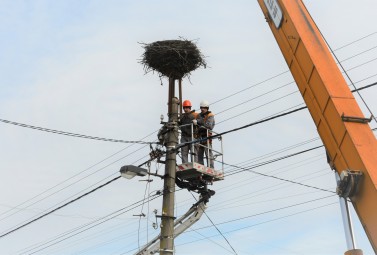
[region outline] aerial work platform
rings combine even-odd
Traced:
[[[224,180],[224,173],[223,150],[223,141],[221,137],[215,140],[213,139],[207,139],[203,142],[198,140],[192,135],[191,140],[195,142],[189,143],[191,152],[190,161],[176,166],[176,176],[181,179],[191,182],[192,181],[205,181],[206,184],[216,181]],[[203,148],[203,158],[204,162],[198,163],[198,159],[196,154],[199,148]],[[217,135],[216,131],[211,130],[207,130],[207,137],[210,137],[212,135]],[[219,162],[222,166],[212,167],[216,158],[217,158],[217,165]],[[191,130],[194,135],[194,127],[192,123],[187,125],[191,125]]]
[[[210,182],[215,181],[223,180],[224,178],[224,174],[222,170],[216,170],[212,168],[203,165],[195,162],[188,162],[190,163],[185,163],[177,166],[176,169],[176,176],[182,179],[186,180],[202,178],[203,179]]]

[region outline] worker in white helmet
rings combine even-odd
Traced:
[[[193,123],[199,125],[199,138],[202,139],[212,135],[211,132],[215,125],[215,120],[214,115],[209,109],[209,101],[203,100],[200,104],[200,109],[202,111],[198,114],[197,119],[193,120]],[[206,139],[196,146],[197,150],[198,163],[204,165],[204,152],[206,155],[207,159],[209,159],[209,167],[214,168],[214,161],[212,149],[212,139]]]

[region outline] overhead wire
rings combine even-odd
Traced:
[[[3,119],[0,119],[0,123],[1,122],[8,124],[19,126],[21,127],[33,129],[45,132],[48,132],[56,134],[69,136],[74,137],[104,141],[109,142],[122,143],[143,144],[155,144],[154,142],[136,141],[129,141],[117,139],[106,138],[91,136],[63,131],[46,128],[21,123],[7,120]]]
[[[60,206],[28,222],[16,228],[5,233],[0,235],[0,238],[2,238],[16,231],[33,223],[51,214],[56,211],[57,211],[70,204],[77,201],[78,200],[102,188],[119,179],[122,176],[118,176],[109,181],[82,195]]]
[[[239,231],[245,229],[250,228],[268,223],[279,220],[283,219],[303,213],[308,212],[309,212],[320,209],[324,207],[336,204],[338,204],[338,202],[332,202],[334,203],[330,203],[305,210],[298,212],[275,218],[270,220],[265,221],[250,225],[241,227],[236,229],[223,232],[224,234],[228,234],[230,233]],[[178,246],[185,245],[196,242],[201,241],[203,241],[203,239],[198,240],[192,241],[191,241],[184,243],[178,245]],[[210,236],[205,239],[210,238],[217,236],[218,236],[218,234],[214,234]]]
[[[270,210],[259,213],[254,214],[234,219],[216,223],[216,225],[222,225],[227,224],[233,222],[242,220],[247,219],[258,216],[270,213],[279,211],[290,208],[306,204],[329,198],[333,198],[335,196],[333,195],[328,195],[330,196],[326,196],[310,200],[293,204]],[[207,225],[199,228],[195,228],[195,230],[199,230],[208,228],[212,227],[211,225]]]
[[[98,219],[92,221],[74,229],[66,232],[50,240],[51,241],[44,242],[33,248],[25,251],[21,254],[27,253],[30,255],[48,248],[52,246],[70,238],[90,229],[94,227],[102,224],[136,208],[140,206],[144,199],[136,202],[130,205],[124,207],[106,215]],[[157,192],[150,200],[151,201],[163,195]],[[32,251],[34,253],[28,253]]]
[[[3,234],[0,234],[0,239],[18,230],[35,222],[53,213],[54,212],[59,210],[67,206],[72,203],[77,201],[90,194],[108,185],[121,177],[120,175],[110,180],[105,183],[100,185],[89,191],[61,205],[56,208],[49,211],[25,223],[24,223],[20,226],[16,227],[11,230],[7,231]],[[149,162],[151,160],[147,160],[147,161],[143,163],[138,166],[139,167]]]
[[[240,170],[226,175],[224,176],[229,176],[243,172],[247,171],[248,172],[252,172],[252,173],[271,178],[286,182],[290,182],[290,183],[310,188],[328,192],[332,193],[336,193],[336,192],[321,188],[297,182],[279,177],[271,175],[266,174],[252,170],[252,169],[257,167],[275,162],[286,158],[294,156],[313,150],[323,147],[323,144],[322,146],[318,146],[310,149],[295,153],[288,155],[287,156],[278,158],[265,163],[256,165],[256,166],[244,168],[245,167],[239,167],[231,164],[225,163],[224,164],[235,167],[235,168],[239,168]]]
[[[42,192],[24,201],[16,206],[14,207],[20,207],[29,202],[55,188],[87,171],[91,169],[109,159],[123,151],[135,145],[136,144],[132,144],[116,152],[102,160],[72,176],[64,180]],[[117,162],[122,159],[131,155],[144,147],[143,147],[136,150],[109,164],[92,173],[65,187],[51,194],[50,195],[31,204],[26,207],[27,208],[63,190],[96,173]],[[155,133],[157,132],[155,131],[140,139],[142,140],[150,136]],[[15,214],[14,212],[13,214],[0,218],[0,222],[6,218]],[[0,214],[0,216],[1,216],[13,210],[9,210]]]
[[[353,41],[337,48],[333,50],[336,51],[337,51],[346,47],[360,41],[365,39],[373,35],[377,34],[377,31],[373,32],[367,35]]]
[[[273,79],[281,76],[284,74],[290,73],[290,71],[288,70],[268,78],[260,82],[258,82],[248,87],[238,91],[232,94],[222,98],[214,101],[212,104],[213,105],[224,100],[239,94],[249,89],[253,88],[262,84]],[[335,51],[339,50],[355,43],[365,39],[375,34],[377,34],[377,31],[376,31],[351,42],[339,47],[333,50]]]
[[[61,202],[58,203],[53,206],[50,207],[42,212],[42,214],[48,211],[48,210],[52,210],[52,208],[53,208],[60,205],[59,204],[63,203],[73,197],[78,195],[82,192],[106,180],[115,174],[119,174],[120,173],[116,172],[112,174],[99,181],[92,185],[82,191],[78,192],[66,199]],[[17,225],[22,225],[30,221],[36,217],[33,217],[27,220],[22,223],[21,223]],[[150,159],[148,160],[142,164],[140,166],[145,164],[150,161]],[[134,162],[133,164],[139,161],[145,157],[145,156],[140,159]],[[10,229],[17,228],[15,227],[14,227]]]
[[[133,151],[132,153],[128,154],[117,160],[110,163],[105,166],[100,168],[93,172],[61,188],[42,198],[34,202],[23,208],[28,208],[60,192],[72,186],[89,177],[106,168],[136,152],[144,148],[145,147],[142,147],[137,150]],[[82,173],[86,171],[88,168],[87,169],[65,180],[43,192],[23,202],[16,207],[18,207],[46,193],[51,190],[72,179]],[[12,213],[8,215],[1,218],[0,217],[0,221],[2,221],[16,214],[22,210],[18,210],[18,211]],[[7,210],[9,211],[2,213],[4,214],[13,210]]]
[[[209,221],[210,221],[212,225],[217,231],[224,239],[228,244],[231,249],[233,250],[234,254],[238,254],[234,248],[229,241],[220,230],[216,225],[211,219],[205,211],[204,208],[202,208],[203,212],[206,216]],[[196,201],[197,201],[197,200],[194,195],[193,195],[191,191],[190,193]]]
[[[355,58],[353,57],[359,56],[365,53],[377,48],[377,46],[375,46],[373,47],[358,53],[350,57],[348,57],[344,59],[341,60],[340,63],[344,63],[344,62],[349,60],[350,59]],[[339,62],[336,63],[339,64]]]
[[[283,112],[284,113],[274,115],[246,125],[230,130],[220,133],[210,136],[209,137],[204,139],[204,140],[211,139],[219,137],[223,136],[222,135],[237,131],[265,122],[278,118],[297,112],[302,110],[307,109],[307,106],[302,106],[289,111]],[[352,90],[352,92],[355,92],[363,89],[372,87],[376,85],[377,85],[377,83],[373,83],[366,86]],[[198,142],[196,139],[194,142]],[[190,143],[185,143],[188,144]]]
[[[244,104],[251,101],[266,95],[276,91],[289,85],[294,83],[294,81],[287,83],[283,85],[268,91],[257,96],[253,97],[252,98],[242,102],[238,104],[224,110],[220,111],[216,113],[217,116],[231,109],[235,108]]]

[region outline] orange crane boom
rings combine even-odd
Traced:
[[[301,0],[258,0],[264,14],[307,106],[317,128],[318,132],[327,151],[330,165],[341,175],[346,170],[355,171],[362,174],[356,190],[348,196],[352,203],[376,254],[377,254],[377,141],[368,123],[369,119],[365,118],[317,27]]]

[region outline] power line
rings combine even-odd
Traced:
[[[140,150],[145,147],[142,147],[132,152],[121,158],[116,160],[97,170],[83,177],[68,185],[63,187],[44,197],[32,203],[25,207],[23,207],[23,209],[28,208],[52,196],[68,188],[81,181],[98,172],[106,168],[124,158]],[[90,167],[79,173],[74,175],[67,179],[61,182],[31,198],[27,200],[16,206],[17,207],[18,207],[25,204],[30,201],[31,201],[36,198],[61,185],[69,180],[70,180],[95,166],[104,161],[103,159],[102,161]],[[13,213],[3,217],[0,220],[1,221],[14,215],[18,213],[20,210],[13,212]],[[3,215],[13,210],[11,209],[1,214],[0,215]],[[111,156],[118,154],[116,153]]]
[[[236,174],[247,171],[256,174],[267,177],[276,179],[282,181],[287,182],[298,185],[315,189],[332,193],[336,193],[336,192],[324,189],[309,185],[301,183],[286,179],[266,174],[251,170],[252,169],[268,164],[284,159],[291,157],[296,156],[303,153],[323,147],[323,145],[321,146],[313,147],[313,148],[302,151],[272,160],[250,167],[245,168],[230,164],[226,163],[224,163],[224,164],[240,169],[240,171],[237,171],[230,174],[225,175],[230,176]]]
[[[50,212],[45,213],[40,216],[25,223],[20,226],[13,229],[9,231],[4,234],[0,235],[0,238],[4,237],[28,225],[47,216],[48,215],[68,205],[88,195],[99,189],[104,187],[116,180],[120,178],[122,176],[118,176],[107,182],[105,183],[100,185],[93,189],[66,203],[54,209],[49,211]],[[139,165],[139,167],[151,161],[151,159],[150,159],[145,162]]]
[[[304,107],[297,108],[293,110],[281,114],[275,115],[274,115],[271,117],[266,118],[259,121],[254,122],[241,127],[237,128],[227,131],[214,135],[204,139],[205,140],[214,138],[219,137],[225,134],[233,132],[259,124],[272,120],[276,118],[279,118],[302,110],[308,108],[307,106],[302,106]],[[372,87],[377,85],[377,82],[358,88],[356,88],[350,92],[355,92],[368,88]],[[286,95],[287,96],[291,94]]]
[[[144,144],[157,144],[154,142],[134,141],[130,141],[115,139],[97,137],[80,134],[63,131],[56,130],[52,129],[35,126],[30,125],[2,119],[0,119],[0,123],[1,122],[8,124],[19,126],[21,127],[33,129],[45,132],[55,133],[56,134],[69,136],[74,137],[89,139],[96,140],[111,142],[123,143]]]
[[[246,88],[236,92],[230,95],[223,98],[217,100],[212,103],[212,105],[234,96],[243,92],[247,90],[260,85],[266,82],[278,77],[291,71],[287,70],[264,80],[260,82],[254,84]],[[334,50],[335,51],[339,50],[355,43],[362,40],[367,38],[375,34],[377,34],[377,31],[372,33],[358,39],[344,45]],[[357,55],[361,54],[363,53],[360,53]]]
[[[92,185],[85,189],[88,189],[101,182],[105,180],[115,174],[118,174],[118,172],[116,172]],[[41,201],[46,198],[54,194],[55,194],[60,191],[65,189],[66,187],[63,188],[55,192],[44,198],[39,200],[36,202],[32,204],[25,208],[31,207],[29,206],[33,205],[38,202]],[[60,204],[65,201],[66,201],[70,198],[67,199],[62,201],[62,202],[58,203],[53,206],[52,206],[48,209],[47,208],[44,212],[55,206],[59,205]],[[151,159],[150,159],[139,165],[139,167],[151,161]],[[18,211],[6,217],[2,218],[3,219],[13,215],[16,213],[20,212]],[[73,197],[81,193],[81,192],[82,191],[78,192],[74,195],[70,196]],[[79,181],[83,180],[81,179],[70,185],[68,187],[76,183]],[[34,218],[30,219],[23,222],[28,222]],[[110,164],[110,165],[120,160],[119,158],[118,160]],[[140,160],[140,159],[135,162],[131,164],[133,164]],[[97,171],[104,169],[102,168],[98,170]],[[25,223],[19,223],[22,225]],[[143,159],[145,157],[144,155]],[[16,228],[15,226],[14,228]]]
[[[242,217],[217,223],[217,225],[221,225],[226,224],[233,222],[242,220],[258,216],[270,213],[279,211],[290,208],[310,203],[319,201],[320,200],[332,197],[334,197],[333,195],[329,195],[324,197],[318,198],[311,200],[290,205],[274,209],[266,211],[259,213],[254,214],[247,216]],[[211,227],[211,225],[207,225],[209,226],[205,226],[198,228],[194,229],[196,230],[199,230]]]
[[[262,84],[266,82],[282,75],[291,71],[288,70],[284,72],[283,72],[269,78],[257,83],[250,86],[246,88],[232,94],[221,99],[215,101],[211,104],[213,105],[224,100],[240,93],[245,91],[249,89],[257,86]]]
[[[237,253],[234,248],[230,243],[228,240],[223,234],[220,230],[214,223],[210,218],[207,213],[203,210],[205,208],[202,208],[203,211],[207,218],[211,223],[213,227],[215,227],[218,232],[224,239],[228,244],[235,254],[237,255]],[[193,197],[196,200],[195,196],[190,192],[190,193]]]
[[[134,203],[128,206],[122,208],[103,217],[99,219],[83,225],[83,226],[77,228],[72,231],[69,231],[59,236],[58,237],[38,246],[23,252],[24,253],[29,252],[27,253],[30,255],[46,249],[52,246],[62,242],[74,236],[75,236],[104,223],[140,206],[141,205],[137,205],[143,201],[144,200],[140,200],[140,201]],[[161,196],[163,194],[155,194],[153,198],[149,199],[149,201],[151,201]],[[42,246],[48,244],[50,245],[43,247]],[[34,249],[40,248],[41,247],[43,248],[37,250]],[[35,250],[31,253],[29,253],[33,250]],[[78,232],[77,232],[78,230],[82,230]],[[107,217],[112,216],[109,218]]]
[[[297,215],[303,213],[312,211],[328,206],[333,205],[339,203],[337,202],[332,202],[334,203],[329,203],[321,206],[317,206],[317,207],[305,210],[291,214],[280,217],[262,222],[247,226],[245,226],[238,228],[234,230],[229,230],[231,231],[224,232],[224,234],[227,234],[245,229],[268,223],[286,218]],[[199,240],[198,240],[187,242],[179,245],[184,245],[195,242],[199,241],[203,241],[203,239]],[[205,238],[207,239],[218,235],[212,235],[212,236]]]
[[[377,48],[377,46],[375,46],[373,47],[358,53],[350,57],[346,58],[342,60],[341,59],[341,63],[345,63],[344,62],[355,57],[363,54],[376,48]],[[338,62],[337,64],[339,64]]]
[[[294,91],[292,92],[287,94],[270,101],[267,102],[257,106],[253,108],[236,115],[235,115],[231,117],[221,121],[216,124],[220,124],[222,123],[238,117],[254,110],[258,109],[262,107],[270,104],[285,98],[291,95],[298,93],[298,91]],[[228,108],[227,110],[234,108],[235,107],[230,107],[232,108]]]
[[[373,32],[365,36],[353,41],[342,46],[335,49],[333,50],[336,51],[337,51],[348,46],[360,41],[371,36],[375,34],[377,34],[377,30],[376,32]]]
[[[210,139],[221,137],[223,135],[241,130],[256,125],[273,120],[274,119],[282,117],[308,108],[307,106],[303,106],[277,115],[273,115],[272,117],[265,118],[258,121],[253,122],[249,124],[220,133],[204,138],[194,140],[190,142],[183,143],[178,145],[176,149],[178,149],[189,144],[202,142],[207,140]],[[374,83],[360,88],[355,88],[355,89],[350,92],[353,92],[357,91],[377,85],[377,82]]]
[[[88,192],[87,192],[80,196],[58,207],[36,218],[16,228],[1,235],[0,234],[0,238],[2,238],[16,231],[41,219],[58,210],[61,209],[66,206],[98,190],[99,189],[104,187],[113,182],[121,177],[122,176],[118,176],[107,182],[95,188]]]
[[[254,122],[237,128],[230,130],[214,135],[210,136],[207,138],[205,138],[204,140],[216,138],[226,134],[241,130],[255,125],[270,121],[274,119],[278,118],[303,110],[307,108],[306,106],[298,108],[297,108],[293,110],[277,115]],[[200,139],[199,139],[200,141],[204,139]],[[194,141],[198,142],[198,140],[193,141],[196,142]]]

